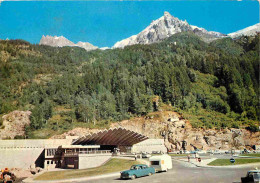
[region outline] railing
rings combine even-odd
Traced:
[[[72,152],[68,152],[64,153],[64,156],[78,156],[80,154],[108,154],[112,152],[109,150],[98,150],[96,151],[86,151]]]
[[[112,152],[109,150],[97,150],[95,151],[80,151],[79,154],[107,154]]]

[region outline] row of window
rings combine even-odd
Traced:
[[[24,147],[15,146],[13,147],[0,147],[0,149],[14,149],[27,148],[46,148],[44,147],[38,147],[40,146],[36,147],[26,147],[22,146]]]
[[[45,160],[47,161],[47,165],[52,164],[58,164],[58,161],[49,160]]]

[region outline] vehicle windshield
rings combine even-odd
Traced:
[[[131,166],[130,170],[138,169],[138,167],[134,165],[132,166]]]

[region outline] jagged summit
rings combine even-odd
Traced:
[[[62,47],[66,46],[79,47],[83,48],[88,51],[93,50],[99,48],[87,42],[79,42],[76,44],[66,38],[62,36],[48,36],[50,35],[45,36],[43,35],[41,39],[39,44],[42,45],[47,45],[55,47]]]
[[[202,28],[200,28],[196,26],[189,25],[187,21],[183,21],[171,15],[169,12],[165,11],[163,16],[158,19],[154,21],[140,33],[118,42],[112,47],[115,48],[121,48],[129,45],[138,44],[148,44],[160,41],[173,35],[174,34],[181,32],[192,31],[196,34],[208,40],[210,40],[215,39],[219,37],[223,37],[224,35],[220,33],[211,31],[210,32]]]

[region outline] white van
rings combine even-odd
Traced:
[[[171,156],[170,156],[166,154],[158,156],[153,156],[149,158],[150,163],[151,167],[153,167],[157,172],[160,171],[167,171],[168,169],[172,169],[172,161]]]

